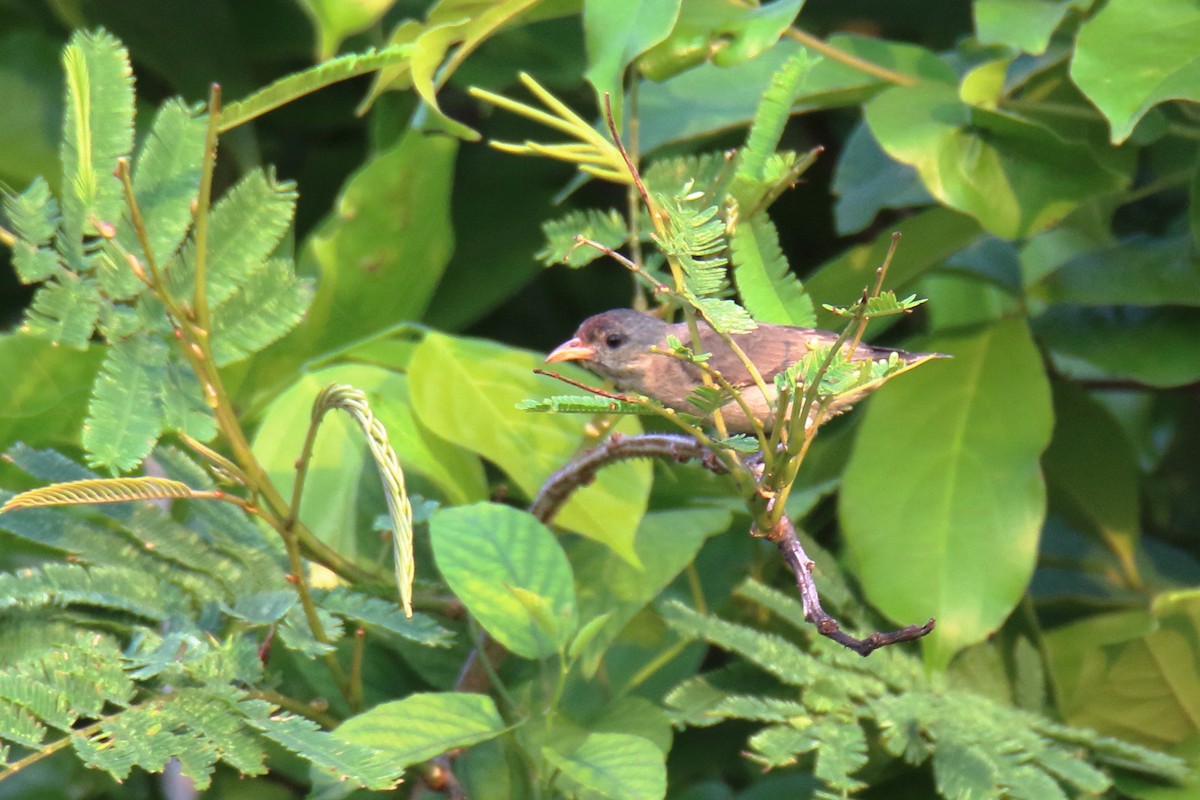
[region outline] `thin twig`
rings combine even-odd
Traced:
[[[792,523],[785,514],[766,538],[777,545],[784,559],[793,571],[799,591],[805,619],[814,625],[819,633],[865,657],[875,650],[887,646],[920,638],[931,632],[935,626],[935,619],[931,618],[923,625],[912,625],[890,632],[875,632],[861,640],[842,631],[837,620],[823,610],[812,574],[813,564],[802,547]]]

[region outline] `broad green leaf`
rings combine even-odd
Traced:
[[[138,337],[111,344],[94,384],[82,438],[90,466],[114,472],[128,470],[138,465],[154,446],[163,429],[163,414],[159,396],[165,377],[167,350],[163,341],[154,338]]]
[[[972,4],[978,41],[983,44],[1003,44],[1034,55],[1039,55],[1045,52],[1053,33],[1072,6],[1080,5],[1078,0],[976,0]]]
[[[1032,321],[1042,347],[1047,347],[1057,372],[1067,378],[1077,380],[1102,380],[1125,379],[1160,388],[1182,386],[1200,380],[1200,313],[1197,309],[1168,307],[1145,309],[1118,306],[1113,308],[1083,308],[1063,305],[1053,307]]]
[[[761,5],[740,5],[719,0],[688,0],[681,8],[678,21],[667,38],[646,53],[638,66],[644,74],[659,82],[705,61],[711,61],[719,67],[729,67],[746,61],[773,47],[799,13],[804,0],[779,0]]]
[[[1023,320],[1002,321],[973,336],[939,338],[928,345],[954,358],[927,365],[879,392],[869,404],[844,478],[839,509],[849,551],[868,598],[895,621],[911,624],[936,616],[939,627],[923,640],[927,664],[943,670],[957,651],[984,638],[1001,624],[1023,593],[1035,567],[1039,534],[1045,512],[1045,490],[1038,460],[1050,439],[1052,418],[1049,388],[1040,357]]]
[[[314,399],[320,390],[333,383],[349,384],[365,392],[377,417],[382,421],[404,470],[425,476],[454,504],[484,499],[487,493],[482,466],[476,457],[430,432],[414,418],[409,400],[409,382],[403,374],[367,365],[344,365],[323,369],[302,376],[268,406],[254,438],[253,451],[281,493],[290,498],[295,467],[309,423]],[[360,541],[355,534],[361,503],[360,493],[364,472],[373,470],[362,434],[344,414],[332,413],[325,415],[314,449],[304,492],[301,519],[325,542],[352,559],[359,551]]]
[[[428,24],[413,41],[411,67],[412,85],[424,101],[437,114],[437,124],[455,137],[476,141],[480,136],[474,130],[447,117],[439,108],[436,91],[456,70],[466,58],[488,38],[507,25],[512,23],[538,4],[538,0],[499,0],[481,5],[471,0],[444,0],[430,10]]]
[[[21,330],[55,345],[62,345],[79,350],[87,348],[100,314],[102,300],[100,287],[94,279],[80,276],[75,272],[63,271],[55,279],[40,286],[27,313]]]
[[[626,67],[647,50],[662,41],[671,31],[680,13],[681,0],[583,0],[583,18],[588,66],[585,76],[595,89],[598,107],[603,111],[605,95],[609,97],[619,130],[622,123],[622,103],[624,95],[624,76]]]
[[[531,659],[546,657],[564,648],[576,626],[577,610],[571,566],[553,533],[527,512],[487,502],[436,511],[429,523],[435,561],[448,586],[492,637],[516,654]],[[541,608],[534,608],[534,597],[542,601]]]
[[[767,215],[758,215],[738,226],[730,243],[734,267],[733,276],[743,304],[757,321],[812,328],[816,318],[811,299],[807,296],[798,278],[791,271],[779,245],[778,233],[772,220]]]
[[[972,218],[943,207],[936,207],[919,213],[885,229],[874,241],[850,249],[820,266],[806,281],[806,290],[817,306],[817,327],[834,328],[844,323],[822,308],[823,304],[845,304],[873,285],[876,270],[882,265],[895,231],[903,235],[901,243],[887,276],[887,286],[901,293],[913,282],[980,237],[982,233],[978,223]]]
[[[844,235],[856,233],[867,227],[881,210],[889,208],[904,208],[927,205],[934,202],[914,169],[887,156],[879,146],[865,123],[859,123],[850,135],[839,154],[832,187],[838,198],[834,208],[834,218],[838,233]]]
[[[1124,579],[1133,585],[1140,585],[1135,553],[1140,534],[1139,470],[1132,447],[1118,423],[1101,405],[1073,385],[1064,383],[1055,386],[1055,427],[1053,439],[1043,458],[1052,507],[1077,523],[1077,527],[1097,535],[1117,557],[1125,572]]]
[[[307,240],[299,262],[301,275],[319,275],[318,287],[304,327],[288,341],[296,351],[309,355],[336,349],[393,326],[396,322],[420,318],[437,284],[454,245],[449,216],[449,199],[457,144],[450,138],[410,132],[389,149],[374,156],[347,181],[335,209]]]
[[[1051,302],[1090,306],[1111,305],[1175,305],[1200,306],[1200,263],[1192,257],[1190,237],[1184,235],[1158,238],[1138,237],[1108,247],[1094,246],[1071,260],[1030,288],[1031,294]]]
[[[866,120],[879,144],[892,158],[916,168],[929,192],[943,204],[972,215],[988,230],[1004,238],[1025,237],[1053,225],[1086,200],[1123,188],[1131,176],[1102,166],[1084,146],[1060,138],[1049,129],[1013,116],[964,105],[953,87],[928,83],[910,87],[893,87],[865,105]]]
[[[611,800],[655,800],[666,796],[666,768],[663,754],[652,742],[639,736],[614,733],[594,733],[589,735],[579,747],[569,753],[562,753],[549,746],[542,750],[543,756],[574,783]]]
[[[1200,600],[1193,591],[1158,598],[1151,613],[1135,611],[1098,615],[1047,632],[1045,642],[1061,713],[1070,724],[1092,728],[1102,733],[1162,749],[1194,736],[1200,728],[1200,678],[1194,666],[1200,656]]]
[[[122,187],[113,174],[117,159],[130,153],[133,147],[133,118],[134,112],[133,79],[127,53],[121,44],[107,32],[75,32],[63,55],[63,66],[66,76],[67,94],[61,151],[63,181],[62,196],[63,230],[59,245],[72,269],[81,269],[84,265],[83,238],[97,234],[96,221],[116,225],[123,208]]]
[[[270,259],[259,267],[227,300],[212,309],[212,340],[213,359],[218,366],[226,366],[249,356],[284,336],[300,322],[313,294],[311,282],[297,280],[291,260]]]
[[[425,761],[453,749],[468,747],[501,734],[506,728],[492,699],[481,694],[447,692],[443,693],[414,693],[400,700],[383,703],[348,719],[333,731],[333,736],[343,741],[366,745],[383,752],[397,768],[405,768]]]
[[[394,5],[394,0],[300,0],[299,4],[310,17],[317,32],[318,43],[316,57],[322,61],[334,56],[343,40],[370,27],[380,21],[385,13]]]
[[[1173,99],[1200,101],[1200,64],[1195,57],[1200,45],[1200,8],[1191,0],[1162,0],[1149,4],[1135,0],[1111,0],[1080,27],[1070,69],[1072,79],[1109,121],[1114,145],[1124,142],[1144,115],[1155,105]]]
[[[51,443],[79,443],[80,421],[85,416],[88,391],[103,356],[102,348],[91,348],[83,352],[54,346],[26,335],[0,334],[0,363],[4,364],[6,375],[5,391],[0,393],[0,448],[6,449],[18,439],[34,447]]]
[[[518,410],[515,405],[525,399],[563,392],[566,385],[531,372],[542,365],[541,356],[488,342],[429,333],[417,349],[410,364],[410,393],[417,418],[439,436],[477,453],[500,466],[525,496],[533,497],[547,477],[568,463],[583,443],[585,419],[572,415],[544,415]],[[552,522],[607,545],[632,564],[638,563],[633,544],[635,532],[646,507],[651,477],[650,464],[633,460],[605,467],[591,484],[580,489]],[[632,418],[622,421],[617,430],[627,434],[640,432],[640,426]]]
[[[711,508],[651,512],[643,518],[635,540],[636,555],[643,567],[636,567],[617,557],[608,549],[594,542],[582,541],[571,543],[567,548],[576,576],[581,619],[606,618],[603,626],[587,644],[582,653],[584,673],[590,675],[595,673],[606,650],[630,620],[648,604],[691,562],[707,538],[726,529],[732,518],[727,510]]]

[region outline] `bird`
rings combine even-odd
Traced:
[[[603,312],[585,319],[573,336],[548,354],[547,363],[574,361],[624,391],[631,391],[651,398],[676,411],[697,415],[701,411],[688,400],[691,393],[703,384],[702,369],[696,365],[669,355],[668,337],[674,337],[685,346],[692,346],[687,323],[669,323],[655,316],[632,309],[621,308]],[[773,379],[813,350],[834,345],[840,335],[825,330],[761,323],[751,331],[730,336],[756,367],[768,388],[765,399],[743,362],[715,330],[698,319],[699,347],[695,354],[711,354],[705,363],[741,392],[743,399],[766,432],[771,432],[775,417],[772,407],[777,395]],[[912,366],[942,354],[911,352],[858,343],[851,360],[888,359],[894,352],[905,365]],[[734,400],[719,409],[728,431],[747,434],[754,430],[747,414]],[[845,411],[880,384],[876,382],[836,399],[820,422]]]

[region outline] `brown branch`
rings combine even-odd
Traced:
[[[782,516],[779,522],[766,538],[775,543],[795,575],[805,619],[814,625],[819,633],[865,657],[875,650],[887,646],[920,638],[931,632],[935,626],[935,619],[931,618],[923,625],[912,625],[890,632],[875,632],[860,640],[842,631],[838,622],[823,610],[812,574],[813,563],[806,554],[796,534],[794,526],[786,516]]]

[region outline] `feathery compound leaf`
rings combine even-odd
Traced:
[[[273,253],[291,225],[297,195],[291,182],[278,183],[266,171],[256,170],[248,174],[214,205],[209,219],[207,272],[209,281],[208,298],[211,307],[215,308],[225,302],[242,286],[263,268],[263,264]],[[175,297],[190,298],[193,294],[195,241],[188,241],[168,270],[172,293]]]
[[[328,410],[338,408],[348,413],[362,429],[381,479],[393,529],[392,534],[395,576],[402,606],[407,617],[412,618],[412,586],[415,575],[412,510],[406,488],[404,474],[394,450],[389,443],[386,429],[374,415],[363,392],[349,385],[332,384],[321,391],[314,401],[312,419],[313,431]]]
[[[21,281],[26,284],[44,280],[59,270],[60,264],[57,253],[50,247],[59,223],[59,213],[58,206],[45,180],[39,176],[33,180],[28,188],[19,195],[4,192],[4,209],[17,237],[13,247],[13,265]]]
[[[133,146],[133,121],[134,111],[133,80],[127,52],[115,38],[103,30],[95,32],[77,32],[62,55],[67,87],[61,156],[63,171],[63,233],[58,245],[71,268],[79,270],[85,267],[83,238],[97,234],[95,222],[115,223],[119,218],[123,202],[121,184],[112,176],[117,159],[129,154]]]
[[[757,110],[735,174],[735,193],[739,198],[739,205],[748,205],[741,199],[742,192],[736,190],[742,185],[762,182],[765,176],[766,160],[775,152],[790,114],[794,100],[808,72],[815,62],[804,49],[796,51],[773,76],[770,85],[764,94]]]
[[[150,620],[159,621],[185,606],[182,596],[168,585],[146,580],[146,574],[135,569],[113,565],[87,568],[81,565],[50,563],[39,569],[25,569],[18,573],[0,573],[0,609],[20,608],[26,610],[48,606],[83,605],[128,612]]]
[[[309,69],[283,78],[239,101],[227,105],[222,111],[218,128],[222,133],[247,122],[272,110],[329,85],[360,75],[370,73],[390,65],[407,62],[411,58],[412,45],[394,45],[377,51],[346,55],[328,60]]]
[[[697,155],[688,155],[659,159],[653,162],[643,173],[643,182],[653,194],[665,196],[678,196],[686,193],[694,188],[704,191],[706,196],[711,198],[717,196],[718,185],[730,164],[730,160],[725,153],[713,152]]]
[[[437,624],[432,618],[424,614],[416,613],[410,618],[393,603],[382,599],[353,592],[343,587],[339,587],[325,594],[314,593],[314,598],[320,608],[334,615],[364,623],[398,635],[406,639],[430,646],[444,647],[449,645],[452,637],[451,632]]]
[[[151,255],[158,264],[166,264],[180,247],[191,223],[192,215],[191,206],[198,194],[207,118],[176,98],[168,101],[159,109],[139,150],[132,174],[134,192],[144,220]],[[126,252],[142,254],[142,247],[131,225],[124,225],[118,233],[117,241]]]
[[[727,286],[724,268],[728,262],[723,255],[726,245],[724,236],[725,226],[719,215],[716,206],[700,207],[691,195],[657,196],[660,207],[665,211],[664,234],[656,239],[660,247],[668,256],[677,259],[685,274],[688,288],[696,297],[707,297],[717,294]]]
[[[527,411],[541,412],[600,414],[636,414],[649,415],[655,412],[643,406],[597,395],[559,395],[538,400],[528,399],[517,403],[516,408]]]
[[[82,438],[89,464],[94,467],[120,471],[132,469],[150,452],[161,433],[163,421],[159,393],[165,378],[167,348],[161,340],[140,337],[113,343],[95,383]]]
[[[573,268],[585,266],[604,254],[590,245],[579,243],[575,237],[580,236],[615,250],[627,241],[629,234],[625,221],[615,209],[606,212],[590,209],[585,211],[574,211],[558,219],[545,222],[542,227],[548,244],[534,256],[548,265],[561,263]]]
[[[216,432],[216,423],[213,411],[205,401],[200,382],[189,365],[185,364],[177,352],[171,352],[166,368],[166,379],[160,394],[162,404],[165,429],[180,432],[199,442],[206,442],[212,439]]]
[[[227,366],[251,355],[283,337],[298,324],[310,304],[313,292],[311,282],[297,279],[291,262],[280,259],[271,259],[263,265],[226,301],[212,309],[213,325],[212,338],[213,358],[218,366]]]
[[[9,500],[0,509],[0,513],[18,509],[49,506],[121,502],[156,499],[213,497],[214,493],[196,492],[186,485],[177,481],[153,477],[130,477],[132,478],[94,479],[51,485],[19,494]]]
[[[86,349],[100,315],[101,307],[100,287],[93,278],[82,277],[73,272],[62,270],[56,277],[39,288],[22,326],[22,331],[57,345],[63,345],[80,350]]]
[[[758,215],[738,226],[731,240],[731,248],[734,267],[733,275],[742,302],[757,321],[804,327],[814,327],[816,318],[812,302],[805,292],[800,282],[790,269],[778,243],[778,233],[772,220],[764,215]]]
[[[731,300],[713,297],[702,297],[698,298],[690,298],[696,307],[703,312],[705,318],[714,329],[720,332],[732,334],[747,333],[756,329],[758,325],[746,310]]]

